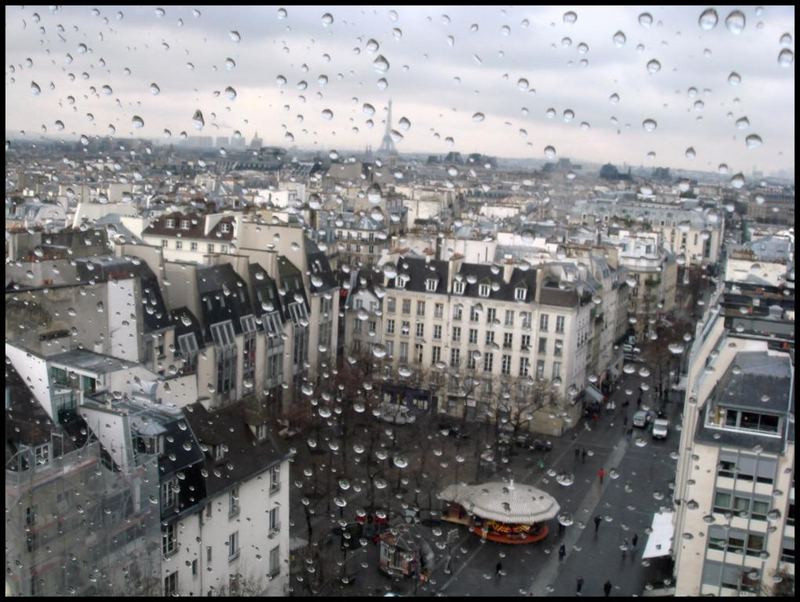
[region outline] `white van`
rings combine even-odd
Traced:
[[[653,423],[652,431],[652,435],[654,439],[666,439],[668,434],[669,422],[667,419],[661,418],[657,418]]]

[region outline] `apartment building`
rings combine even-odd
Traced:
[[[471,419],[484,419],[497,410],[498,400],[513,398],[515,407],[525,406],[530,416],[526,427],[544,432],[561,432],[577,415],[576,397],[586,384],[587,355],[592,331],[591,322],[593,314],[592,296],[583,282],[560,283],[557,274],[546,267],[525,270],[513,265],[495,266],[466,263],[456,257],[447,262],[401,255],[384,273],[385,294],[382,305],[382,333],[370,345],[381,345],[385,352],[387,377],[415,391],[425,389],[438,411]],[[544,382],[549,383],[546,396],[537,394]],[[368,312],[367,321],[374,319],[375,312]]]
[[[156,217],[141,233],[141,237],[145,244],[162,247],[165,260],[205,263],[207,256],[217,253],[225,254],[233,251],[236,220],[232,214],[207,214],[172,212]]]

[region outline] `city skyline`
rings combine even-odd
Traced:
[[[196,17],[191,9],[166,8],[162,17],[152,8],[103,8],[97,16],[89,8],[62,7],[56,15],[44,9],[7,9],[7,45],[12,69],[7,69],[7,118],[17,135],[63,134],[103,136],[135,136],[164,140],[165,128],[177,142],[181,133],[231,137],[238,131],[248,140],[258,131],[265,144],[313,150],[378,148],[383,131],[383,113],[390,97],[394,102],[395,142],[399,153],[443,154],[476,152],[514,159],[546,159],[545,146],[573,160],[710,171],[725,163],[730,173],[793,171],[793,60],[787,68],[777,64],[780,49],[793,47],[793,8],[744,9],[746,24],[741,32],[724,24],[732,10],[718,9],[718,25],[708,32],[697,23],[702,8],[637,10],[576,8],[574,22],[560,9],[477,9],[473,11],[404,8],[368,11],[336,7],[327,26],[316,8],[287,8],[283,19],[275,6],[258,12],[234,7],[221,16],[217,7],[205,7]],[[564,75],[582,80],[576,93],[564,88]],[[128,37],[138,26],[147,27],[144,43]],[[744,138],[756,133],[764,143],[748,149]],[[651,133],[642,128],[647,118],[659,124]],[[204,114],[202,130],[196,129],[195,111]],[[647,72],[653,59],[662,63],[658,72]],[[144,121],[142,128],[132,126],[135,115]],[[436,95],[420,95],[419,89],[436,90]],[[33,81],[41,89],[37,96],[30,91]],[[388,85],[381,91],[376,84],[383,77]],[[750,127],[735,126],[746,116]],[[268,58],[269,69],[254,58]]]

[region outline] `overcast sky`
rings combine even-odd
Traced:
[[[495,156],[544,159],[546,146],[555,147],[558,156],[581,160],[715,170],[723,162],[734,172],[794,170],[794,63],[779,65],[780,50],[794,51],[794,7],[715,7],[720,20],[712,30],[701,29],[698,20],[705,7],[396,7],[287,7],[284,19],[276,7],[197,7],[164,7],[162,17],[156,7],[61,7],[55,13],[48,7],[6,7],[6,133],[77,135],[108,135],[110,123],[118,136],[164,137],[166,128],[176,140],[182,135],[232,136],[237,130],[249,141],[256,131],[266,144],[342,150],[380,146],[387,102],[391,97],[398,149],[405,152],[482,152]],[[734,9],[744,13],[744,29],[736,34],[725,22]],[[745,138],[754,133],[764,141],[749,149]],[[206,124],[198,131],[192,120],[199,109]],[[389,67],[381,74],[374,63],[382,55]],[[375,106],[372,128],[362,105]],[[661,69],[651,74],[646,65],[655,58]],[[648,118],[658,123],[653,132],[642,128]],[[741,76],[738,86],[728,83],[732,71]],[[627,38],[622,46],[613,41],[618,30]],[[134,115],[145,121],[142,128],[133,128]],[[571,9],[578,18],[573,22],[563,14]],[[736,127],[742,116],[750,122],[748,127]],[[411,123],[407,130],[399,125],[403,116]],[[32,81],[42,89],[38,96],[32,92]],[[567,109],[575,114],[569,122],[563,118]],[[695,159],[685,156],[691,146]]]

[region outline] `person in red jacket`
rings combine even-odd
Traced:
[[[606,472],[604,468],[602,466],[598,471],[598,475],[600,484],[602,485]]]

